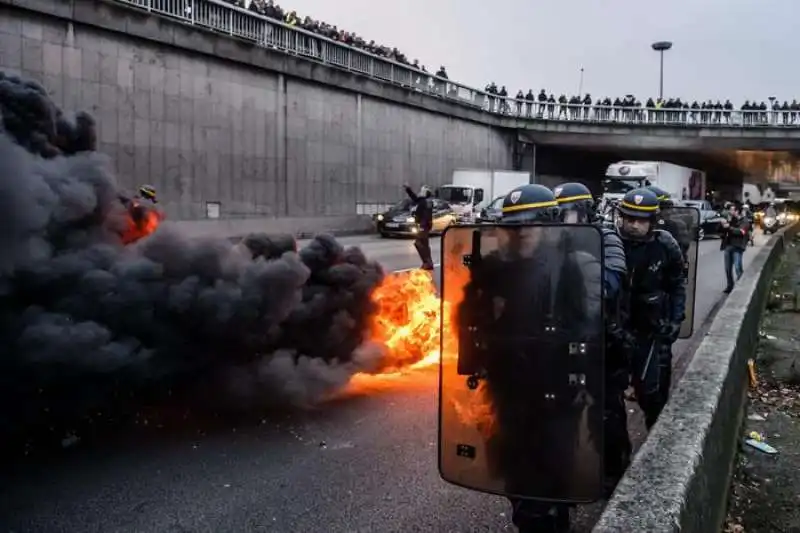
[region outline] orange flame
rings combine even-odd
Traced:
[[[378,308],[372,318],[370,328],[370,338],[384,345],[387,350],[383,366],[384,371],[399,371],[412,367],[419,368],[432,365],[438,362],[440,339],[441,305],[431,273],[423,270],[415,270],[407,272],[391,274],[372,292],[372,301]]]
[[[153,233],[158,228],[164,216],[156,210],[147,207],[136,202],[133,202],[127,213],[127,229],[121,234],[122,244],[127,245],[133,243]]]
[[[448,276],[448,293],[446,301],[442,302],[437,292],[432,273],[424,270],[412,270],[388,275],[372,293],[371,298],[376,308],[369,325],[369,340],[385,346],[385,355],[378,373],[358,374],[351,380],[349,391],[383,389],[391,384],[400,382],[406,376],[413,374],[417,376],[439,364],[441,354],[442,338],[444,334],[444,357],[453,360],[457,357],[457,340],[454,327],[455,319],[454,312],[462,297],[461,290],[466,283],[468,276]]]

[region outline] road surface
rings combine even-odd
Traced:
[[[67,450],[63,457],[34,465],[20,465],[0,475],[0,531],[29,532],[154,532],[282,532],[352,533],[513,531],[507,501],[450,486],[439,479],[436,467],[436,373],[429,372],[369,389],[358,389],[351,395],[309,412],[274,415],[260,423],[170,434],[120,435],[116,442],[93,447],[77,445]],[[695,331],[723,296],[724,280],[719,240],[701,242]],[[389,271],[418,267],[419,262],[411,241],[354,237],[341,239],[347,244],[360,244],[367,255],[383,263]],[[579,511],[576,530],[588,531],[601,510],[600,504]],[[758,250],[750,248],[745,255],[745,266]],[[689,341],[679,341],[675,353],[687,348]],[[439,250],[438,241],[434,243],[434,258]]]

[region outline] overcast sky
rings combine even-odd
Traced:
[[[490,80],[507,87],[514,95],[519,88],[571,94],[578,91],[581,66],[584,70],[583,92],[589,92],[594,98],[632,93],[643,100],[658,93],[659,62],[657,53],[649,48],[653,41],[668,40],[675,44],[665,55],[665,96],[687,99],[731,99],[737,106],[746,99],[767,100],[770,95],[789,100],[800,95],[800,33],[797,29],[800,18],[800,0],[563,0],[557,1],[525,0],[405,0],[387,1],[365,0],[277,0],[281,6],[326,22],[389,46],[395,46],[413,59],[417,58],[432,71],[445,64],[451,80],[482,89]]]

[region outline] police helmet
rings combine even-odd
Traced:
[[[647,188],[638,188],[632,190],[625,194],[618,206],[618,210],[622,215],[639,218],[649,218],[658,214],[659,210],[659,202],[658,198],[654,192]]]
[[[156,200],[156,192],[155,188],[151,185],[142,185],[139,189],[139,195],[143,198],[155,202]]]
[[[554,221],[558,215],[558,203],[552,191],[543,185],[535,184],[525,184],[514,189],[503,199],[502,214],[502,221],[516,223]]]
[[[557,201],[563,217],[564,212],[571,210],[577,211],[582,222],[587,222],[593,219],[594,215],[594,199],[590,191],[585,185],[575,182],[568,182],[555,187],[553,191]]]
[[[671,207],[675,204],[671,198],[671,194],[663,189],[659,187],[651,185],[646,188],[653,192],[656,196],[659,202],[660,207],[664,208],[667,207]]]

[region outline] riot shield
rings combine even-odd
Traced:
[[[687,277],[686,288],[686,304],[685,319],[681,326],[679,338],[684,339],[689,338],[693,335],[696,283],[698,260],[700,220],[700,211],[694,207],[672,207],[661,211],[661,219],[665,222],[658,226],[669,231],[678,242],[684,255],[685,269]]]
[[[588,225],[490,225],[449,227],[442,236],[441,339],[438,467],[443,480],[473,490],[512,497],[572,503],[588,503],[602,497],[603,479],[604,330],[602,295],[602,235],[597,227]]]

